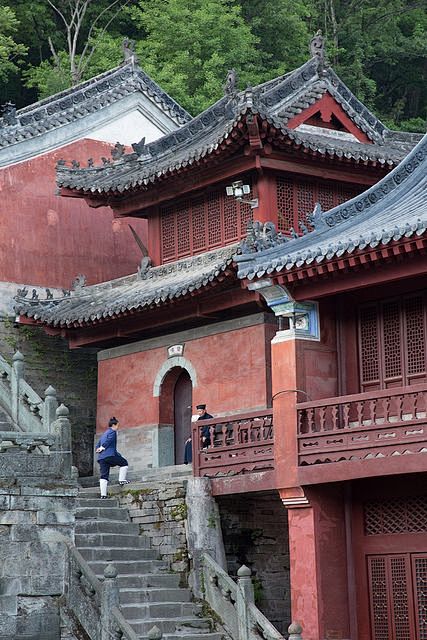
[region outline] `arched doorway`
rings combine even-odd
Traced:
[[[175,456],[175,464],[183,464],[184,460],[184,450],[186,441],[191,434],[192,395],[192,384],[190,376],[186,370],[182,370],[175,384],[173,397],[174,415],[174,434]]]

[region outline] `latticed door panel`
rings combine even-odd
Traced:
[[[427,640],[427,553],[423,554],[414,554],[412,557],[412,573],[415,609],[417,636],[417,640]]]
[[[371,640],[419,640],[415,625],[415,614],[412,587],[411,564],[410,554],[398,554],[394,555],[368,556],[369,598],[370,602]]]
[[[362,306],[359,311],[358,331],[359,337],[359,366],[361,391],[366,391],[408,385],[412,383],[422,382],[427,379],[426,365],[427,357],[427,307],[425,294],[417,294],[394,300],[387,300]]]
[[[322,210],[326,211],[350,199],[362,191],[363,189],[356,186],[317,180],[304,180],[291,174],[285,174],[276,176],[276,191],[278,214],[278,230],[284,233],[289,233],[291,227],[300,233],[299,221],[303,222],[307,227],[307,216],[312,213],[316,202],[320,203]]]

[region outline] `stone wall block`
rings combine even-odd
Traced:
[[[31,511],[10,511],[6,511],[0,512],[0,524],[12,525],[17,524],[36,524],[36,516],[35,512]]]

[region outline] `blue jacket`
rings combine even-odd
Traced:
[[[118,452],[117,451],[117,433],[114,429],[108,428],[102,435],[96,445],[97,449],[100,445],[106,449],[98,454],[98,460],[101,460],[111,456],[116,456]]]

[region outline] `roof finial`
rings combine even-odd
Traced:
[[[319,66],[322,68],[325,60],[325,41],[322,35],[322,31],[319,29],[311,40],[310,43],[310,52],[312,57],[317,57],[319,61]]]
[[[235,69],[232,69],[228,71],[224,87],[224,92],[226,96],[232,96],[236,93],[237,89],[237,75]]]
[[[16,106],[12,102],[8,102],[3,105],[3,123],[8,126],[12,126],[17,124],[16,111]]]
[[[135,42],[127,37],[125,37],[123,41],[122,47],[123,53],[123,61],[125,64],[132,61],[132,65],[138,63],[138,59],[135,53]]]

